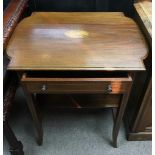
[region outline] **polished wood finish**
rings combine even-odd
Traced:
[[[119,105],[117,105],[117,113],[113,129],[113,146],[117,148],[117,138],[121,123],[127,103],[132,83],[132,78],[127,74],[131,71],[132,73],[136,71],[144,71],[145,69],[143,61],[147,55],[148,51],[147,45],[136,23],[131,19],[126,17],[121,13],[64,13],[47,13],[44,12],[40,13],[33,13],[31,17],[25,19],[18,25],[9,43],[7,50],[8,55],[11,57],[11,61],[7,70],[14,70],[18,72],[20,77],[22,75],[21,80],[27,99],[29,108],[31,112],[36,127],[38,144],[42,144],[43,136],[42,126],[35,107],[35,94],[52,94],[56,93],[63,94],[67,94],[71,101],[79,108],[81,108],[81,106],[72,94],[78,93],[79,94],[88,93],[86,94],[98,93],[106,95],[121,95],[122,99]]]
[[[6,49],[7,44],[14,30],[22,15],[27,6],[28,2],[28,0],[11,0],[11,1],[6,9],[5,9],[3,17],[3,48]]]
[[[122,100],[120,105],[117,111],[116,118],[114,124],[112,136],[113,136],[113,146],[117,148],[118,147],[117,140],[118,134],[121,124],[123,118],[127,103],[128,100],[131,87],[131,85],[130,85],[127,90],[127,92],[123,94]]]
[[[25,19],[18,25],[11,39],[7,48],[7,54],[11,57],[11,61],[8,68],[10,70],[144,70],[145,68],[143,63],[143,59],[147,56],[148,49],[144,39],[136,24],[132,19],[126,17],[121,13],[36,13],[38,12],[32,14],[32,16]],[[73,32],[73,36],[67,36],[67,34]]]
[[[141,19],[143,21],[145,26],[147,30],[151,37],[152,35],[152,2],[146,1],[142,1],[144,2],[136,3],[134,5],[137,11],[138,12]]]
[[[32,114],[33,119],[34,121],[37,132],[37,140],[39,145],[42,144],[43,138],[43,133],[42,126],[40,121],[35,107],[35,103],[36,101],[33,94],[68,94],[71,101],[79,108],[81,108],[81,107],[77,100],[74,96],[70,95],[71,94],[76,94],[74,93],[82,94],[86,93],[89,94],[93,93],[94,94],[98,93],[101,94],[122,94],[122,98],[121,103],[117,106],[118,110],[116,119],[114,123],[113,132],[113,146],[117,148],[117,138],[121,123],[122,119],[123,119],[124,113],[128,99],[128,98],[132,83],[132,80],[130,76],[124,77],[107,78],[102,77],[90,78],[92,77],[80,78],[76,77],[72,78],[68,77],[69,78],[65,78],[61,75],[63,77],[55,78],[46,78],[42,77],[45,73],[46,72],[42,72],[42,76],[37,78],[34,73],[38,75],[40,75],[36,72],[34,72],[33,75],[29,76],[28,77],[26,73],[24,73],[21,79],[21,82],[23,86],[27,99],[29,108]],[[108,74],[103,72],[103,76]],[[109,101],[110,95],[109,98],[104,101]],[[116,105],[112,106],[116,108]],[[104,103],[102,107],[103,109],[104,105]],[[110,104],[109,107],[113,104]],[[62,73],[62,71],[59,72]],[[76,72],[75,75],[77,74]]]
[[[152,2],[146,1],[141,1],[143,2],[136,3],[134,4],[136,16],[136,20],[140,26],[140,27],[144,32],[144,33],[147,38],[149,42],[149,44],[153,45],[152,44]]]
[[[135,77],[133,85],[134,85],[133,89],[131,92],[131,94],[126,114],[125,121],[127,132],[127,139],[130,140],[151,140],[152,138],[152,4],[153,3],[144,1],[144,2],[135,3],[134,5],[135,9],[135,17],[134,15],[135,20],[139,26],[143,33],[148,43],[149,47],[149,51],[148,56],[145,62],[146,70],[146,72],[142,73],[137,73]]]
[[[23,89],[25,93],[29,109],[31,113],[35,126],[37,132],[36,133],[37,141],[38,145],[41,145],[43,140],[43,131],[41,121],[39,118],[39,114],[37,113],[36,108],[34,96],[34,94],[32,94],[28,91],[24,85],[23,83]]]
[[[86,77],[84,78],[79,78],[75,77],[73,78],[69,77],[63,78],[64,77],[54,78],[39,78],[28,77],[25,75],[24,74],[20,82],[24,83],[28,91],[32,93],[79,93],[77,92],[84,93],[109,93],[109,86],[110,88],[111,94],[124,93],[129,86],[131,84],[132,80],[130,76],[124,77],[110,77],[112,78],[102,77],[97,77],[97,75],[95,75],[95,78]],[[44,90],[43,87],[46,87]],[[42,74],[44,75],[44,71]],[[103,74],[102,76],[105,74],[103,72]]]

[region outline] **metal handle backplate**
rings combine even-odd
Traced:
[[[47,90],[47,86],[44,84],[43,84],[41,89],[42,91],[46,91]]]
[[[112,86],[110,85],[108,85],[107,89],[107,93],[111,93],[112,91]]]

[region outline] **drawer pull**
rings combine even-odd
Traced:
[[[41,89],[42,91],[46,91],[47,90],[47,86],[44,84]]]
[[[113,86],[109,85],[108,84],[107,93],[111,93],[112,91],[112,87]]]

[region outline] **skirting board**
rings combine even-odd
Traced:
[[[127,140],[130,141],[139,141],[152,140],[152,132],[142,132],[134,133],[130,132],[128,133],[127,134]]]

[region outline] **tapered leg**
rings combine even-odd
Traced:
[[[117,113],[116,118],[114,122],[113,133],[113,145],[116,149],[118,147],[117,144],[117,139],[120,127],[124,114],[128,99],[128,95],[126,94],[124,94],[122,100],[122,101],[118,110],[117,109]]]
[[[17,139],[14,134],[7,121],[4,121],[3,124],[3,131],[6,138],[10,146],[10,149],[9,150],[11,155],[24,155],[23,148],[23,146],[21,142],[17,140]]]
[[[42,124],[38,116],[37,111],[35,105],[35,100],[33,95],[31,94],[24,88],[24,91],[26,95],[27,101],[28,106],[32,116],[34,123],[37,133],[37,141],[38,145],[41,145],[43,141],[43,133]]]

